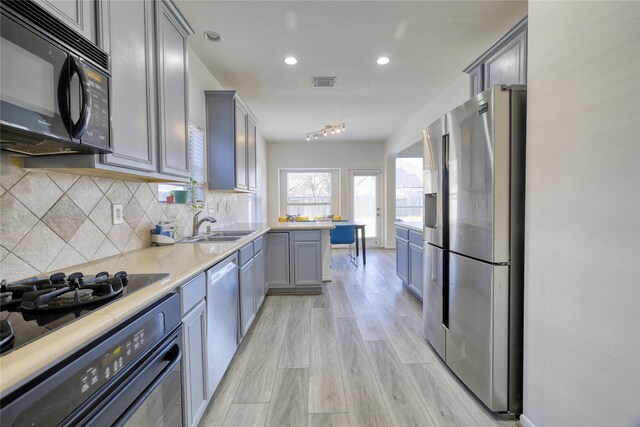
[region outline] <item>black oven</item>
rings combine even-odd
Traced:
[[[170,294],[128,321],[107,333],[42,374],[11,392],[0,400],[0,426],[75,425],[100,426],[183,425],[180,361],[182,356],[181,339],[180,300],[176,294]]]
[[[0,125],[0,143],[2,149],[30,155],[43,155],[73,153],[110,153],[109,56],[94,45],[71,30],[31,0],[19,1],[3,1],[1,3],[0,44]]]

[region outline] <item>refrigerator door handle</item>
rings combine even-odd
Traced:
[[[436,229],[437,225],[437,193],[428,193],[424,195],[424,227]]]

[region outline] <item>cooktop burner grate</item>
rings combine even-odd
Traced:
[[[16,348],[42,336],[53,330],[65,325],[99,308],[123,295],[128,294],[165,278],[169,274],[131,274],[121,271],[113,275],[106,272],[101,272],[93,276],[86,276],[79,272],[70,274],[56,273],[48,277],[34,277],[11,283],[4,280],[0,283],[0,354]]]

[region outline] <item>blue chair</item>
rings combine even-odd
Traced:
[[[348,244],[350,252],[349,253],[350,260],[357,268],[358,264],[358,260],[353,251],[353,246],[356,240],[355,225],[352,223],[334,223],[335,228],[331,230],[330,235],[330,241],[332,245],[337,244]]]

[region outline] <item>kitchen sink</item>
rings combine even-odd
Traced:
[[[243,237],[241,236],[229,236],[214,234],[208,235],[200,235],[202,236],[184,238],[177,241],[177,243],[195,243],[216,242],[231,242],[239,240]]]
[[[218,231],[207,234],[194,237],[188,237],[181,239],[176,242],[180,243],[191,243],[214,242],[231,242],[239,240],[244,237],[254,232],[256,230],[230,230],[228,231]]]
[[[216,235],[227,236],[245,236],[255,232],[255,230],[230,230],[228,231],[223,231],[212,233]]]

